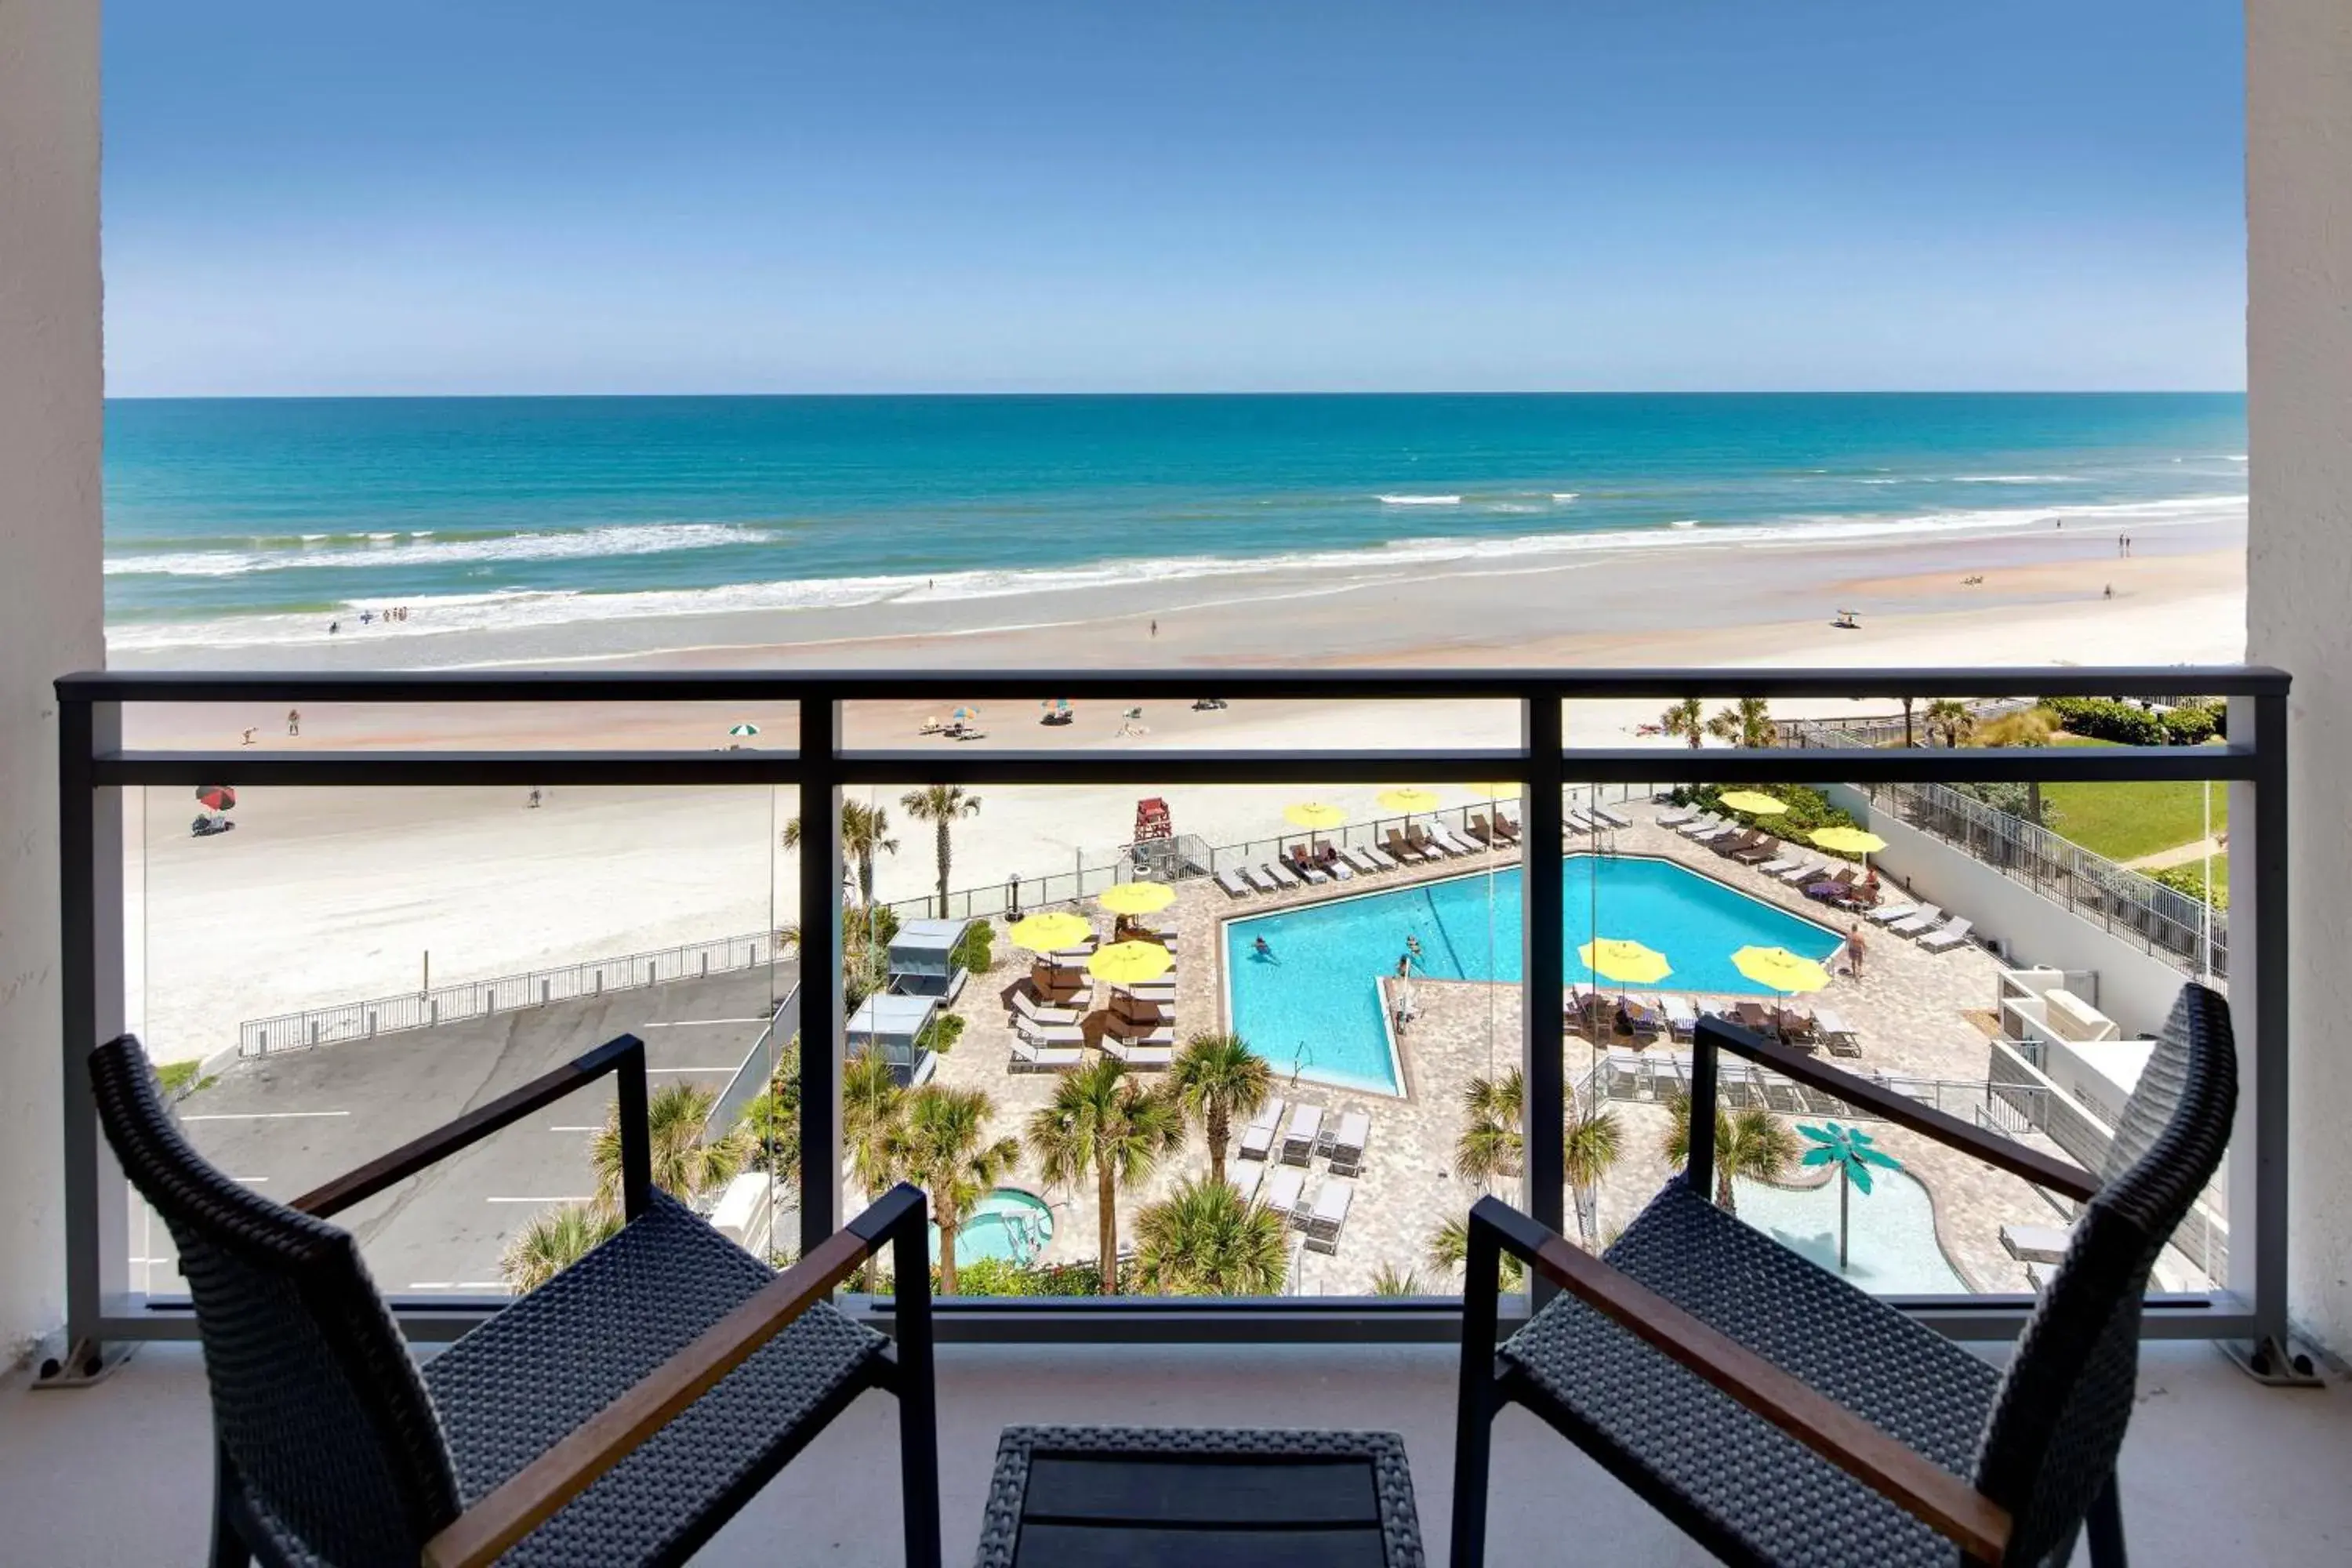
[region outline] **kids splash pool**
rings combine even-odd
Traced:
[[[1376,982],[1393,973],[1411,937],[1420,945],[1414,971],[1426,979],[1517,983],[1522,973],[1522,876],[1517,865],[1229,921],[1224,933],[1227,1018],[1279,1074],[1394,1095],[1402,1093]],[[1668,861],[1648,858],[1573,855],[1564,860],[1565,960],[1571,980],[1584,973],[1576,951],[1596,934],[1637,941],[1664,955],[1673,972],[1657,985],[1633,989],[1739,994],[1769,994],[1737,971],[1730,955],[1744,945],[1776,945],[1825,962],[1840,946],[1841,934]]]
[[[987,1259],[1027,1265],[1042,1251],[1054,1234],[1054,1213],[1045,1200],[1018,1188],[998,1187],[982,1198],[957,1234],[957,1255],[960,1265]],[[935,1223],[929,1228],[930,1255],[935,1263],[940,1256],[940,1232]]]

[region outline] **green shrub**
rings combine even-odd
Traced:
[[[918,1034],[916,1043],[919,1047],[940,1055],[948,1054],[960,1039],[966,1026],[967,1020],[961,1016],[949,1011],[941,1010],[934,1015]]]
[[[200,1062],[190,1060],[161,1064],[156,1070],[163,1097],[167,1102],[177,1100],[215,1081],[214,1078],[205,1078],[199,1083]]]
[[[2191,862],[2178,866],[2146,871],[2145,875],[2161,885],[2196,899],[2205,897],[2206,887],[2202,863]],[[2229,906],[2229,888],[2225,866],[2217,865],[2212,894],[2212,905],[2218,910],[2226,910]]]
[[[2168,744],[2179,746],[2205,744],[2221,731],[2224,710],[2219,702],[2200,701],[2176,708],[2162,715],[2161,721]]]
[[[1006,1259],[982,1258],[958,1261],[958,1293],[966,1296],[1014,1297],[1092,1297],[1100,1294],[1101,1276],[1093,1259],[1060,1264],[1023,1266]],[[891,1293],[894,1278],[885,1270],[877,1273],[876,1290],[882,1295]],[[1131,1262],[1122,1270],[1121,1289],[1132,1290],[1133,1267]],[[937,1291],[938,1273],[935,1264],[931,1271],[932,1287]]]
[[[982,921],[970,924],[954,945],[950,954],[951,965],[975,975],[988,973],[994,965],[991,927],[987,921]]]
[[[2043,703],[2071,734],[2132,746],[2160,746],[2169,743],[2164,719],[2136,704],[2100,698],[2053,698]]]

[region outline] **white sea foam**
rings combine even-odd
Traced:
[[[602,526],[569,532],[536,532],[488,538],[438,541],[426,534],[411,534],[405,544],[392,531],[342,537],[350,542],[323,548],[314,543],[330,536],[303,534],[307,548],[299,552],[215,550],[113,557],[104,563],[107,574],[220,577],[299,568],[345,566],[366,569],[424,567],[499,562],[566,560],[664,553],[676,551],[767,542],[777,536],[768,531],[732,524],[681,523]]]
[[[1578,499],[1580,492],[1552,492],[1550,498],[1554,503],[1564,504],[1572,502]]]
[[[2082,482],[2077,477],[2023,474],[2007,474],[2003,475],[1971,475],[1951,476],[1950,483],[2015,485],[2043,484],[2062,484]]]
[[[1678,530],[1687,530],[1698,528],[1699,524],[1697,520],[1679,520],[1672,522],[1667,526]]]
[[[1392,506],[1449,506],[1459,505],[1464,498],[1459,494],[1415,494],[1404,493],[1395,494],[1382,493],[1377,499],[1383,504]]]
[[[1260,557],[1207,556],[1130,557],[1059,568],[775,581],[698,589],[607,593],[517,590],[408,598],[412,619],[400,624],[400,637],[755,611],[774,613],[1062,593],[1087,594],[1153,584],[1257,575],[1334,592],[1404,569],[1547,571],[1596,553],[1719,547],[1784,548],[1938,535],[1992,534],[2048,525],[2047,509],[1988,509],[1905,516],[1787,518],[1762,523],[1560,532],[1496,538],[1414,537],[1361,549],[1332,549]],[[310,614],[257,616],[201,623],[129,622],[110,628],[110,645],[127,650],[323,642],[327,616]],[[2244,506],[2245,497],[2233,495],[2071,508],[2066,518],[2078,523],[2123,522],[2136,528],[2197,522]]]

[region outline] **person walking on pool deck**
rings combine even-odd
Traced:
[[[288,732],[289,736],[299,737],[300,731],[300,716],[299,710],[289,709],[287,718]]]
[[[1860,924],[1852,924],[1846,944],[1849,971],[1857,981],[1861,980],[1863,964],[1866,951],[1866,945]]]

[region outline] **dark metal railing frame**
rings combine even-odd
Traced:
[[[185,1305],[128,1290],[125,1188],[99,1137],[83,1056],[122,1027],[121,790],[144,785],[793,785],[801,792],[800,907],[808,950],[838,949],[841,919],[840,790],[869,784],[1308,784],[1517,780],[1525,794],[1524,985],[1538,995],[1562,993],[1563,791],[1582,784],[2229,780],[2233,785],[2234,867],[2252,873],[2252,898],[2234,900],[2247,954],[2234,984],[2247,1094],[2231,1172],[2231,1225],[2255,1243],[2231,1251],[2231,1281],[2211,1297],[2151,1299],[2147,1334],[2286,1344],[2287,1083],[2287,675],[2266,668],[2137,668],[1407,670],[1395,671],[478,672],[322,674],[95,672],[59,679],[64,1123],[69,1358],[113,1341],[193,1337]],[[1909,750],[1565,749],[1561,704],[1581,699],[2159,696],[2186,689],[2231,700],[2226,747]],[[1512,701],[1519,707],[1517,747],[1278,752],[1193,747],[1144,751],[848,750],[840,726],[846,703],[929,699],[1187,700],[1210,689],[1231,700]],[[799,739],[793,751],[134,752],[121,747],[122,709],[136,703],[644,702],[796,702]],[[1354,1298],[1218,1300],[1116,1298],[1105,1300],[945,1300],[935,1304],[940,1338],[992,1340],[1403,1341],[1455,1339],[1462,1326],[1458,1300]],[[837,964],[803,965],[802,1018],[835,1020],[830,1043],[803,1036],[803,1245],[828,1237],[840,1226],[838,1100],[842,1025]],[[1528,1108],[1524,1207],[1542,1225],[1564,1228],[1564,1027],[1560,1007],[1523,1007]],[[2029,1297],[1904,1300],[1923,1320],[1957,1337],[2013,1336],[2032,1305]],[[400,1321],[417,1339],[451,1339],[498,1308],[487,1300],[396,1303]],[[853,1302],[880,1326],[890,1327],[887,1299]]]

